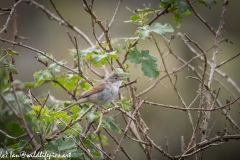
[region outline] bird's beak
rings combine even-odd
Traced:
[[[119,80],[125,80],[125,78],[120,77]]]

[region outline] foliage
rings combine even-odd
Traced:
[[[8,158],[1,155],[4,151],[17,154],[23,151],[30,153],[38,153],[42,151],[52,156],[64,155],[63,159],[115,159],[120,149],[127,158],[131,159],[126,150],[122,146],[123,140],[127,137],[139,145],[148,158],[151,157],[151,149],[155,148],[169,159],[184,159],[192,155],[202,157],[202,152],[217,141],[222,142],[231,139],[240,139],[239,135],[235,134],[234,130],[230,135],[226,130],[221,136],[216,136],[210,139],[206,136],[209,131],[210,112],[217,110],[221,113],[230,126],[239,131],[238,127],[230,116],[228,108],[236,102],[238,98],[227,100],[227,105],[221,105],[218,95],[219,91],[214,90],[212,83],[214,79],[214,73],[221,64],[217,66],[216,61],[217,50],[221,35],[217,35],[223,27],[224,23],[220,23],[219,32],[214,32],[215,43],[213,57],[210,61],[205,55],[210,49],[205,51],[195,42],[188,37],[178,33],[185,44],[196,56],[191,60],[200,58],[202,66],[193,67],[191,63],[186,61],[178,55],[172,52],[171,43],[173,36],[168,40],[169,34],[176,32],[169,22],[163,24],[156,22],[159,17],[165,14],[173,14],[173,21],[181,24],[184,16],[191,14],[194,9],[192,5],[203,5],[210,9],[217,4],[217,0],[199,0],[194,2],[187,0],[160,0],[157,10],[147,7],[132,10],[127,8],[132,14],[128,20],[124,21],[127,25],[134,24],[136,28],[134,33],[136,37],[119,37],[111,39],[109,30],[114,20],[104,26],[89,3],[82,1],[85,10],[91,17],[93,35],[97,44],[92,43],[84,33],[63,18],[52,1],[53,7],[57,13],[57,17],[43,6],[34,1],[35,7],[44,11],[50,18],[55,20],[69,29],[74,31],[88,43],[89,47],[83,48],[77,44],[77,40],[68,33],[74,48],[69,49],[69,54],[74,62],[74,66],[70,68],[67,60],[56,60],[54,54],[46,53],[14,41],[0,40],[12,44],[12,49],[2,49],[0,56],[0,110],[0,134],[5,135],[1,140],[4,148],[0,148],[0,158]],[[182,154],[175,156],[164,150],[149,137],[148,127],[139,111],[143,103],[172,109],[176,109],[188,112],[189,119],[193,132],[187,147],[182,138]],[[108,106],[92,106],[92,104],[81,104],[75,103],[84,92],[89,90],[91,86],[104,77],[98,71],[101,67],[106,73],[110,68],[126,80],[122,86],[124,91],[119,93],[118,98]],[[36,71],[33,75],[34,82],[23,82],[13,78],[13,74],[18,74],[18,70],[15,64],[15,58],[21,54],[14,50],[14,44],[39,53],[36,58],[43,66],[43,69]],[[166,105],[148,101],[147,97],[140,97],[155,87],[164,77],[168,78],[182,106]],[[186,67],[196,73],[196,77],[190,77],[199,81],[196,98],[187,106],[178,89],[178,71]],[[154,81],[150,87],[145,87],[144,91],[137,94],[134,84],[138,79],[132,80],[133,65],[140,65],[142,73],[148,78]],[[58,88],[69,95],[72,101],[56,99],[51,93],[45,93],[41,95],[34,95],[34,90],[41,87],[49,82],[54,88]],[[170,53],[184,65],[169,72],[165,58]],[[151,42],[158,48],[159,55],[151,53],[149,48],[139,50],[138,41]],[[116,143],[117,147],[113,153],[105,152],[105,146],[109,145],[109,137]],[[95,24],[102,30],[105,41],[97,37],[95,31]],[[165,49],[162,53],[158,43],[155,39],[156,35],[164,41]],[[123,130],[116,119],[119,114],[126,123]],[[196,119],[192,120],[190,109],[199,111]],[[201,135],[203,140],[208,140],[209,144],[197,141],[196,134]],[[18,1],[9,9],[13,11],[19,3],[25,3],[25,1]],[[199,108],[191,108],[191,104],[196,104],[199,99]],[[194,48],[198,48],[202,53],[194,52]],[[160,78],[160,70],[166,73]],[[189,42],[196,46],[189,48]],[[210,29],[208,23],[200,19]],[[118,114],[112,114],[114,109]],[[11,17],[13,12],[7,13]],[[121,139],[114,138],[121,135]],[[235,88],[238,84],[232,83]],[[0,35],[4,32],[1,28]],[[208,80],[205,79],[209,72]],[[207,65],[211,66],[208,71]],[[97,80],[93,77],[98,76]]]

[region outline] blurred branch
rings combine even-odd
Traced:
[[[27,135],[26,133],[17,137],[14,137],[9,135],[5,132],[1,130],[0,129],[0,133],[1,133],[7,137],[11,139],[13,139],[17,140]]]
[[[7,11],[0,13],[0,16],[2,16],[10,13],[10,11]]]
[[[109,24],[108,23],[108,28],[112,28],[111,27],[115,21],[119,8],[123,0],[119,0],[119,1],[116,8],[111,20]],[[99,36],[98,41],[100,41],[104,34],[104,32]]]
[[[55,139],[61,134],[67,130],[69,128],[70,128],[75,124],[81,121],[86,114],[91,111],[91,109],[95,106],[93,105],[91,106],[80,116],[76,119],[75,120],[71,120],[69,124],[66,124],[66,126],[53,135],[51,136],[46,138],[47,141],[51,141]]]
[[[11,18],[14,12],[14,11],[18,5],[23,1],[21,0],[18,1],[18,2],[14,4],[11,8],[11,10],[7,19],[4,25],[3,26],[3,27],[0,32],[0,36],[4,31],[6,33],[7,32],[7,28]]]
[[[132,122],[132,119],[129,119],[129,121],[123,133],[123,135],[120,140],[118,145],[113,155],[112,159],[114,160],[116,158],[117,154],[118,153],[123,141],[123,138],[124,140],[127,134],[127,132]],[[143,99],[141,102],[140,101],[137,107],[136,107],[132,114],[133,118],[135,116],[142,105],[144,101]]]
[[[230,58],[222,62],[218,65],[214,68],[216,69],[220,67],[234,59],[240,55],[240,53],[237,54]]]
[[[94,45],[91,41],[87,35],[78,28],[75,26],[74,26],[67,22],[65,20],[58,17],[51,12],[42,5],[41,5],[35,1],[33,0],[24,0],[25,3],[26,1],[26,3],[34,5],[37,8],[43,11],[49,18],[49,19],[57,21],[60,25],[63,25],[74,31],[84,39],[87,43],[89,45],[93,47]]]
[[[164,59],[163,55],[157,42],[154,36],[152,35],[151,35],[154,41],[155,45],[157,49],[163,64],[164,68],[165,71],[169,79],[170,83],[171,83],[178,98],[184,107],[187,108],[187,106],[184,100],[178,90],[171,77],[169,74],[166,63]],[[194,130],[194,126],[192,117],[190,112],[188,110],[187,112],[189,119],[190,124],[192,128],[192,130]],[[163,37],[162,37],[164,42],[166,46],[169,51],[170,52],[171,52],[171,48],[170,48],[168,43],[167,43],[165,38]]]
[[[162,104],[149,101],[145,100],[144,101],[145,104],[153,105],[162,107],[167,108],[176,109],[184,111],[192,110],[199,111],[211,111],[220,110],[225,108],[233,104],[240,99],[240,97],[237,97],[237,98],[233,100],[225,105],[218,107],[208,109],[206,108],[185,108],[183,107],[170,105],[166,104]]]
[[[198,143],[189,149],[184,152],[181,156],[176,156],[175,158],[179,159],[179,160],[187,157],[191,156],[191,155],[201,151],[207,147],[215,146],[217,141],[218,142],[221,144],[223,144],[224,141],[227,141],[232,139],[239,140],[240,138],[240,134],[235,134],[237,135],[229,135],[217,136],[207,140],[201,141],[203,142]]]
[[[116,138],[116,137],[113,136],[108,130],[104,128],[105,132],[110,136],[117,145],[119,145],[119,143]],[[124,153],[129,160],[133,160],[127,152],[121,145],[120,148],[123,153]]]
[[[79,75],[86,81],[91,85],[92,85],[92,81],[91,83],[83,74],[79,73],[67,66],[58,62],[58,61],[50,56],[48,56],[46,52],[43,52],[34,48],[31,47],[23,44],[20,42],[15,42],[0,38],[0,42],[1,41],[13,44],[14,45],[20,46],[36,52],[39,53],[49,59],[57,64],[62,67],[78,75]]]
[[[109,50],[107,50],[107,52],[112,51],[113,51],[112,45],[109,37],[109,30],[108,26],[107,28],[103,26],[102,22],[92,10],[92,5],[91,8],[86,0],[82,0],[83,5],[86,12],[88,12],[91,16],[93,20],[94,18],[94,20],[99,26],[102,30],[105,36],[106,40],[108,44]],[[96,39],[97,41],[97,38]]]
[[[147,24],[150,25],[154,22],[161,16],[168,12],[168,8],[172,5],[169,5],[167,6],[162,10],[158,13],[157,14],[152,20],[149,20],[151,21]],[[124,64],[125,63],[127,59],[127,54],[128,56],[129,52],[128,50],[125,54],[123,61],[120,63]],[[140,38],[138,38],[138,40],[137,38],[133,44],[132,43],[129,49],[137,45],[138,41]]]
[[[186,0],[189,5],[191,8],[193,12],[199,20],[203,22],[203,24],[205,24],[209,30],[214,34],[212,35],[216,35],[215,31],[207,22],[207,21],[203,19],[193,6],[191,2],[189,1],[191,0]]]
[[[20,123],[21,123],[23,128],[30,138],[30,139],[32,143],[33,148],[36,148],[34,149],[38,148],[38,145],[36,141],[33,137],[33,135],[28,127],[26,122],[24,116],[20,102],[16,94],[14,86],[11,84],[12,92],[17,103],[17,106],[19,111],[19,115]]]
[[[82,139],[86,139],[85,138],[95,147],[101,152],[105,155],[106,155],[107,158],[111,160],[111,158],[106,152],[102,150],[94,143],[89,139],[88,139],[86,135],[83,134],[76,130],[77,129],[71,128],[73,127],[68,125],[70,124],[68,124],[62,120],[61,119],[57,119],[63,123],[69,128],[75,132],[79,134],[77,135],[80,135]],[[51,142],[51,139],[47,139],[48,142],[50,140]],[[80,138],[79,141],[80,139],[80,144],[82,142]]]

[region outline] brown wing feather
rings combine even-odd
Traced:
[[[101,82],[101,81],[94,85],[94,88],[98,88],[96,90],[94,89],[93,91],[93,87],[81,96],[80,98],[85,98],[95,93],[97,93],[101,91],[105,88],[106,83],[99,83]]]

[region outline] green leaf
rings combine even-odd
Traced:
[[[26,82],[23,84],[29,88],[33,88],[34,87],[34,83],[32,82]]]
[[[157,78],[159,75],[159,70],[156,63],[156,58],[150,55],[149,54],[148,60],[144,60],[142,63],[141,68],[144,74],[149,77],[153,78]],[[146,51],[148,52],[147,49]]]
[[[96,111],[92,111],[86,115],[86,120],[87,118],[88,123],[93,122],[97,116]]]
[[[50,53],[46,53],[46,55],[52,58],[53,58],[52,54]]]
[[[61,68],[58,64],[54,63],[53,63],[49,65],[48,68],[49,69],[51,70],[52,69],[57,72],[60,72],[60,68]]]
[[[176,1],[174,0],[160,0],[160,2],[164,2],[170,4],[174,3]]]
[[[178,14],[181,14],[187,11],[188,9],[189,11],[189,8],[186,2],[182,1],[177,1],[178,9]]]
[[[100,137],[103,144],[103,145],[107,146],[105,145],[108,145],[107,138],[106,136],[101,134]]]
[[[217,1],[215,0],[198,0],[198,3],[205,4],[203,5],[207,6],[210,10],[212,6],[217,4]]]
[[[42,61],[43,62],[47,62],[48,58],[47,60],[47,57],[40,54],[38,54],[38,59]]]
[[[147,13],[152,12],[150,13],[154,12],[154,10],[150,8],[146,8],[142,9],[137,9],[136,12],[139,13]]]
[[[58,151],[64,151],[65,150],[74,148],[76,146],[75,142],[70,138],[68,137],[63,140],[62,138],[57,139],[55,142],[58,146]]]
[[[58,153],[58,145],[54,142],[49,142],[44,146],[46,147],[44,147],[46,151],[51,151],[57,153]]]
[[[78,113],[80,110],[78,106],[76,105],[74,106],[70,109],[70,112],[74,113]]]
[[[118,133],[121,133],[121,129],[116,125],[113,118],[111,117],[104,117],[103,122],[102,120],[102,125],[107,128],[112,129],[110,130],[114,131]]]
[[[80,86],[85,90],[89,90],[91,87],[91,85],[85,81],[83,80],[80,82]]]
[[[54,118],[60,118],[65,119],[69,118],[69,115],[68,117],[67,112],[63,111],[58,111],[60,112],[56,112],[56,117]]]
[[[162,2],[159,4],[159,8],[164,8],[168,6],[170,4],[166,2]]]
[[[164,36],[166,33],[173,32],[174,30],[171,25],[167,24],[163,25],[159,23],[155,23],[150,26],[150,31],[151,31]]]
[[[52,142],[50,142],[45,145],[45,149],[49,151],[52,151],[57,153],[63,151],[75,148],[76,146],[75,142],[70,138],[68,137],[66,138],[59,138],[56,140]]]
[[[134,15],[130,17],[130,20],[133,22],[137,21],[139,18],[137,15]]]
[[[122,106],[122,107],[125,111],[129,111],[129,110],[132,106],[132,105],[125,96],[124,98],[123,98],[119,101]]]
[[[132,48],[131,47],[129,54],[127,56],[127,60],[128,60],[133,63],[138,64],[142,63],[142,54],[138,51],[136,47]]]
[[[64,133],[67,135],[71,136],[75,136],[73,137],[77,136],[78,133],[75,131],[82,132],[82,128],[80,124],[76,123],[78,124],[74,124],[71,128],[67,129]]]
[[[167,34],[165,33],[172,32],[174,31],[171,25],[167,24],[163,25],[159,23],[155,23],[150,26],[146,25],[142,27],[139,27],[139,30],[138,30],[140,38],[142,39],[146,39],[144,38],[149,37],[151,32],[153,32],[161,35],[164,36]]]
[[[9,135],[10,134],[12,136],[19,136],[24,133],[24,130],[19,126],[21,125],[13,121],[8,121],[7,123],[7,127],[6,127]]]
[[[61,66],[59,64],[63,65],[67,64],[67,61],[66,60],[63,60],[58,62],[60,64],[54,63],[51,64],[47,67],[50,69],[52,69],[57,72],[60,72]]]
[[[52,78],[52,76],[49,69],[45,69],[47,70],[42,70],[38,72],[35,72],[33,76],[34,76],[34,79],[36,83],[35,82],[35,87],[41,85],[44,81],[49,80],[53,79]]]
[[[98,64],[96,63],[106,64],[106,58],[111,59],[109,58],[117,59],[116,51],[112,51],[114,52],[105,52],[98,54],[100,53],[96,54],[91,54],[92,59],[93,63]]]
[[[30,111],[32,113],[39,113],[42,108],[42,106],[38,105],[36,106],[31,106],[31,108],[32,108],[34,112]]]
[[[7,123],[5,122],[6,123],[6,127],[7,133],[8,134],[12,136],[19,136],[23,134],[24,132],[23,128],[19,127],[21,126],[20,124],[13,121],[8,121]],[[12,139],[8,138],[7,137],[6,145],[11,145],[16,144],[16,141]]]
[[[148,50],[143,50],[140,52],[138,51],[136,47],[132,47],[127,57],[127,60],[136,64],[140,64],[141,62],[141,69],[146,76],[153,78],[155,78],[159,76],[159,70],[156,63],[157,61],[156,57],[150,55]]]
[[[119,75],[125,79],[129,77],[130,75],[130,73],[124,72],[122,68],[116,68],[115,70]]]
[[[72,55],[76,61],[77,57],[78,59],[78,56],[79,55],[80,58],[84,58],[83,57],[87,59],[90,59],[90,56],[88,56],[94,53],[99,53],[102,51],[94,47],[90,47],[88,48],[84,50],[78,50],[78,52],[75,50],[77,49],[71,49],[69,50]],[[77,53],[79,54],[77,56]]]
[[[9,49],[5,50],[4,48],[3,52],[4,50],[7,54],[8,55],[15,55],[19,56],[21,55],[17,52],[13,50]]]
[[[11,149],[9,148],[14,149],[15,152],[20,152],[18,151],[22,150],[23,147],[26,147],[28,149],[32,149],[32,148],[29,144],[26,146],[25,146],[27,143],[27,141],[23,140],[21,140],[17,143],[16,143],[13,145],[8,146],[8,149]]]
[[[85,154],[79,149],[69,149],[71,150],[67,150],[64,154],[69,154],[72,156],[70,157],[74,159],[75,158],[83,157],[81,156]]]
[[[150,32],[149,25],[146,25],[142,27],[139,27],[139,31],[138,29],[136,33],[139,33],[139,37],[142,39],[144,39],[148,37],[149,37],[151,30]]]
[[[13,64],[9,63],[9,71],[14,74],[18,74],[17,69]]]
[[[181,20],[181,16],[178,14],[174,14],[173,18],[174,22],[180,22]]]

